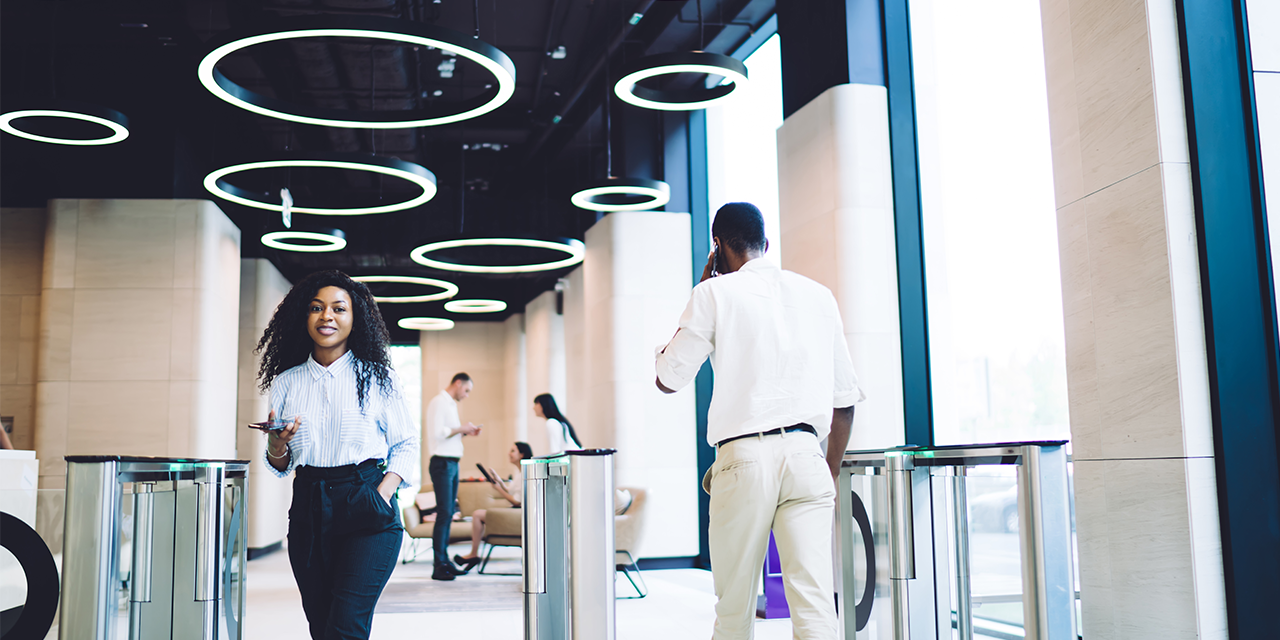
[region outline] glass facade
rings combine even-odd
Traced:
[[[995,0],[975,5],[917,0],[910,2],[919,150],[936,444],[1069,439],[1063,320],[1043,48],[1038,4],[1007,0]]]

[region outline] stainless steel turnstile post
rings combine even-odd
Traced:
[[[1009,464],[1017,469],[1017,531],[1021,562],[1023,637],[1032,640],[1075,640],[1075,593],[1073,581],[1068,470],[1064,442],[1058,441],[846,452],[838,480],[839,562],[843,576],[837,583],[843,640],[932,640],[955,637],[964,640],[974,637],[967,488],[968,468]]]
[[[244,574],[247,521],[242,515],[246,461],[171,459],[113,456],[69,456],[63,560],[63,584],[59,636],[63,640],[240,640],[243,636]],[[126,505],[132,513],[132,525],[125,531]],[[122,548],[125,541],[132,547],[126,556]]]
[[[614,508],[613,449],[569,451],[561,456],[525,460],[522,465],[525,498],[523,516],[523,579],[525,640],[612,640],[616,637],[615,608]]]

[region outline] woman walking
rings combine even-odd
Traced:
[[[368,287],[335,270],[312,274],[292,288],[280,304],[256,349],[263,355],[259,373],[260,389],[270,392],[271,420],[278,416],[289,423],[283,429],[268,433],[267,462],[280,478],[295,472],[293,500],[289,513],[288,548],[290,561],[313,639],[368,639],[374,607],[396,564],[402,536],[395,493],[419,462],[419,436],[386,353],[390,337]]]

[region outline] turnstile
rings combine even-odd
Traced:
[[[1039,640],[1075,640],[1075,607],[1068,470],[1064,442],[1056,441],[846,452],[839,477],[839,564],[842,576],[837,585],[840,617],[845,640],[970,640],[976,637],[1022,637]],[[973,574],[967,483],[974,468],[1008,465],[1016,467],[1016,504],[1008,494],[1003,510],[1013,509],[1012,530],[1003,529],[1005,538],[1017,537],[1022,592],[987,598],[990,607],[1021,603],[1021,619],[989,623],[1003,628],[976,633],[971,578]]]
[[[613,640],[616,634],[615,617],[615,572],[613,449],[590,449],[567,452],[563,455],[525,460],[522,464],[524,494],[523,511],[523,577],[525,640]]]
[[[117,456],[67,456],[68,464],[59,638],[63,640],[125,640],[173,639],[178,640],[240,640],[243,636],[244,585],[247,521],[244,515],[246,461],[175,459]]]

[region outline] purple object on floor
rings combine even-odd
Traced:
[[[771,531],[763,572],[764,588],[764,595],[758,597],[757,616],[767,619],[788,618],[790,614],[785,595],[785,590],[779,556],[774,536]]]

